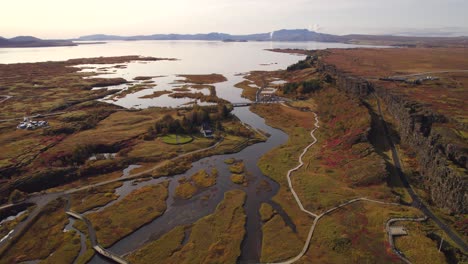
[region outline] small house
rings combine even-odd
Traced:
[[[204,136],[205,137],[210,138],[208,137],[213,137],[213,131],[211,127],[208,123],[203,123],[201,127],[200,131]]]

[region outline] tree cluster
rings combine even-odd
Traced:
[[[216,125],[216,129],[222,129],[220,121],[230,115],[229,109],[223,104],[219,104],[215,109],[211,108],[203,108],[199,106],[195,106],[192,110],[187,112],[180,118],[175,118],[167,113],[162,119],[157,121],[154,125],[149,128],[147,133],[144,138],[148,140],[154,139],[156,136],[170,134],[174,133],[179,134],[191,134],[197,131],[202,124],[209,123]]]
[[[317,91],[321,88],[321,85],[320,80],[308,80],[310,81],[306,81],[295,83],[288,83],[284,85],[281,89],[284,94],[306,94]]]
[[[312,58],[310,55],[306,57],[306,59],[300,61],[294,64],[287,67],[287,71],[293,71],[300,70],[313,67],[312,66],[311,63]]]

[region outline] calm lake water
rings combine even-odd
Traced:
[[[99,69],[110,65],[82,65],[92,68],[83,70],[102,73],[104,77],[122,77],[129,81],[138,76],[160,76],[152,79],[156,86],[150,89],[146,89],[117,100],[104,100],[104,101],[126,107],[144,108],[152,106],[176,107],[188,103],[190,99],[175,99],[164,95],[158,98],[144,99],[139,97],[161,90],[171,90],[181,85],[176,83],[179,74],[207,74],[216,73],[224,75],[228,80],[221,83],[215,84],[217,96],[232,102],[245,102],[250,100],[241,97],[241,90],[233,86],[244,80],[243,74],[253,70],[280,70],[304,58],[303,56],[271,52],[264,49],[285,48],[312,49],[363,47],[361,46],[333,43],[301,42],[260,42],[232,43],[201,41],[118,41],[105,44],[68,47],[11,49],[0,49],[0,63],[36,62],[45,61],[58,61],[77,58],[108,56],[136,55],[178,59],[174,61],[136,62],[127,64],[127,68],[110,68],[105,70]],[[149,240],[156,239],[176,226],[190,224],[213,212],[227,190],[241,189],[248,194],[245,208],[247,216],[247,234],[242,246],[241,263],[258,263],[261,251],[261,223],[258,211],[262,203],[269,203],[279,212],[286,224],[295,230],[295,226],[279,205],[275,204],[271,199],[278,191],[279,185],[261,173],[256,163],[263,154],[287,141],[287,135],[266,125],[263,119],[254,114],[247,108],[237,108],[232,112],[245,123],[272,134],[267,142],[253,145],[236,154],[213,156],[193,163],[193,168],[183,174],[133,185],[128,182],[117,191],[123,196],[135,189],[149,184],[153,184],[166,180],[170,181],[170,196],[167,201],[168,209],[165,214],[113,245],[110,250],[118,254],[125,254],[138,248]],[[201,169],[209,169],[217,167],[219,173],[217,184],[202,191],[188,201],[174,199],[173,194],[180,178],[189,176]],[[227,157],[245,160],[247,171],[251,174],[248,187],[235,185],[229,180],[230,173],[227,165],[223,162]],[[90,263],[108,263],[108,261],[96,255]],[[129,84],[112,87],[118,89],[127,89]],[[269,188],[260,188],[265,182]],[[208,201],[201,198],[209,196]],[[276,85],[282,80],[275,80]],[[202,92],[206,94],[208,90]]]

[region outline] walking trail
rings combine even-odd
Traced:
[[[305,209],[292,184],[291,175],[294,172],[300,169],[304,165],[303,158],[310,148],[318,142],[318,141],[314,134],[320,127],[319,124],[319,120],[317,114],[313,113],[315,117],[315,127],[310,133],[311,137],[313,138],[313,142],[307,146],[305,148],[299,157],[299,164],[294,168],[288,171],[287,176],[288,184],[291,191],[298,205],[302,211],[311,216],[314,217],[314,221],[311,227],[309,232],[305,243],[300,253],[296,256],[292,258],[282,262],[278,262],[277,264],[289,264],[293,263],[297,261],[304,256],[308,249],[316,226],[319,220],[324,216],[331,213],[340,208],[356,202],[360,202],[360,201],[376,203],[380,204],[389,205],[402,206],[397,203],[390,203],[369,199],[364,197],[353,199],[332,208],[326,211],[321,214],[317,214]],[[291,107],[284,104],[283,105],[287,107]]]

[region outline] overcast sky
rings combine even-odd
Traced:
[[[391,33],[420,30],[433,31],[440,28],[450,31],[468,28],[468,0],[462,0],[71,0],[3,0],[0,6],[0,36],[9,37],[20,35],[32,35],[43,38],[69,38],[98,33],[128,35],[163,33],[195,33],[222,32],[236,34],[267,32],[284,28],[292,29],[299,28],[315,29],[327,33],[339,34],[360,33]]]

